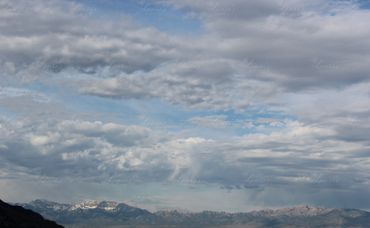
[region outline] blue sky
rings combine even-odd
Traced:
[[[28,201],[41,198],[63,202],[79,201],[85,199],[107,199],[127,202],[153,210],[167,209],[243,211],[271,207],[286,207],[304,204],[327,207],[349,207],[370,209],[369,142],[367,136],[370,132],[370,90],[368,62],[370,55],[368,22],[370,18],[368,1],[293,1],[263,0],[257,1],[219,0],[214,2],[166,0],[161,1],[67,0],[36,0],[36,2],[0,0],[0,10],[4,23],[0,24],[0,123],[0,198],[9,201]],[[224,203],[214,204],[219,198],[225,199]]]
[[[160,4],[156,4],[155,2],[148,0],[142,0],[138,1],[132,0],[123,1],[109,0],[94,0],[90,1],[84,0],[79,0],[77,1],[88,7],[88,11],[96,17],[104,18],[110,20],[117,20],[123,16],[130,16],[138,23],[148,26],[152,26],[162,31],[178,35],[192,35],[190,36],[199,35],[202,31],[202,23],[198,20],[189,16],[187,10],[183,10],[177,9],[170,5]]]

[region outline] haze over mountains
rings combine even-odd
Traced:
[[[68,228],[87,227],[175,227],[369,227],[370,223],[370,213],[366,211],[351,209],[333,209],[303,206],[273,210],[269,209],[244,213],[233,213],[206,211],[195,213],[190,212],[166,211],[150,212],[144,209],[133,207],[123,203],[119,203],[112,201],[87,201],[76,204],[65,204],[41,200],[36,200],[21,206],[37,212],[49,219],[54,220]]]

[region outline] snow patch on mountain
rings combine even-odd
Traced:
[[[296,206],[298,207],[288,208],[277,209],[275,210],[271,209],[256,211],[252,211],[251,214],[256,216],[260,215],[261,216],[269,216],[273,217],[284,216],[291,216],[289,217],[298,216],[306,216],[304,217],[316,216],[326,214],[334,210],[329,208],[324,208],[308,206]]]
[[[86,209],[94,209],[98,207],[99,202],[94,200],[85,200],[85,201],[75,204],[70,207],[70,210],[74,210],[81,209],[85,210]]]

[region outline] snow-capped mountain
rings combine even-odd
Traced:
[[[118,208],[117,207],[119,204],[116,202],[112,201],[103,201],[97,204],[97,208],[98,208],[108,211],[112,211]]]
[[[52,220],[58,221],[62,224],[78,224],[100,219],[106,221],[111,220],[115,222],[119,222],[137,223],[146,222],[150,220],[155,220],[155,215],[146,210],[130,206],[124,203],[119,203],[111,201],[102,201],[88,200],[73,204],[63,204],[42,200],[36,200],[29,203],[20,205],[28,209],[35,211]]]
[[[171,211],[163,211],[152,213],[146,210],[130,206],[126,204],[109,201],[85,201],[75,204],[62,204],[41,200],[36,200],[22,206],[35,211],[50,219],[54,220],[67,227],[87,227],[92,228],[97,227],[138,227],[142,226],[149,227],[229,227],[337,227],[370,227],[370,213],[365,211],[352,209],[334,209],[306,206],[301,206],[290,208],[286,208],[273,210],[269,209],[244,213],[234,213],[206,211],[198,213]]]
[[[82,201],[75,204],[65,204],[53,202],[52,201],[42,200],[38,199],[30,202],[31,203],[25,204],[29,207],[31,207],[47,209],[55,211],[68,211],[83,210],[96,209],[100,209],[106,211],[113,211],[118,209],[118,205],[121,209],[122,208],[124,204],[126,207],[130,207],[129,206],[122,203],[120,204],[114,201],[106,201],[86,200]]]
[[[97,208],[99,203],[98,201],[91,200],[87,200],[76,204],[71,205],[69,209],[69,210],[86,209],[93,209]]]

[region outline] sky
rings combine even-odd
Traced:
[[[87,199],[120,201],[151,210],[190,210],[245,211],[301,205],[370,209],[370,2],[351,0],[223,0],[207,1],[184,0],[0,0],[0,199],[12,202],[27,202],[38,198],[62,202],[76,202]]]

